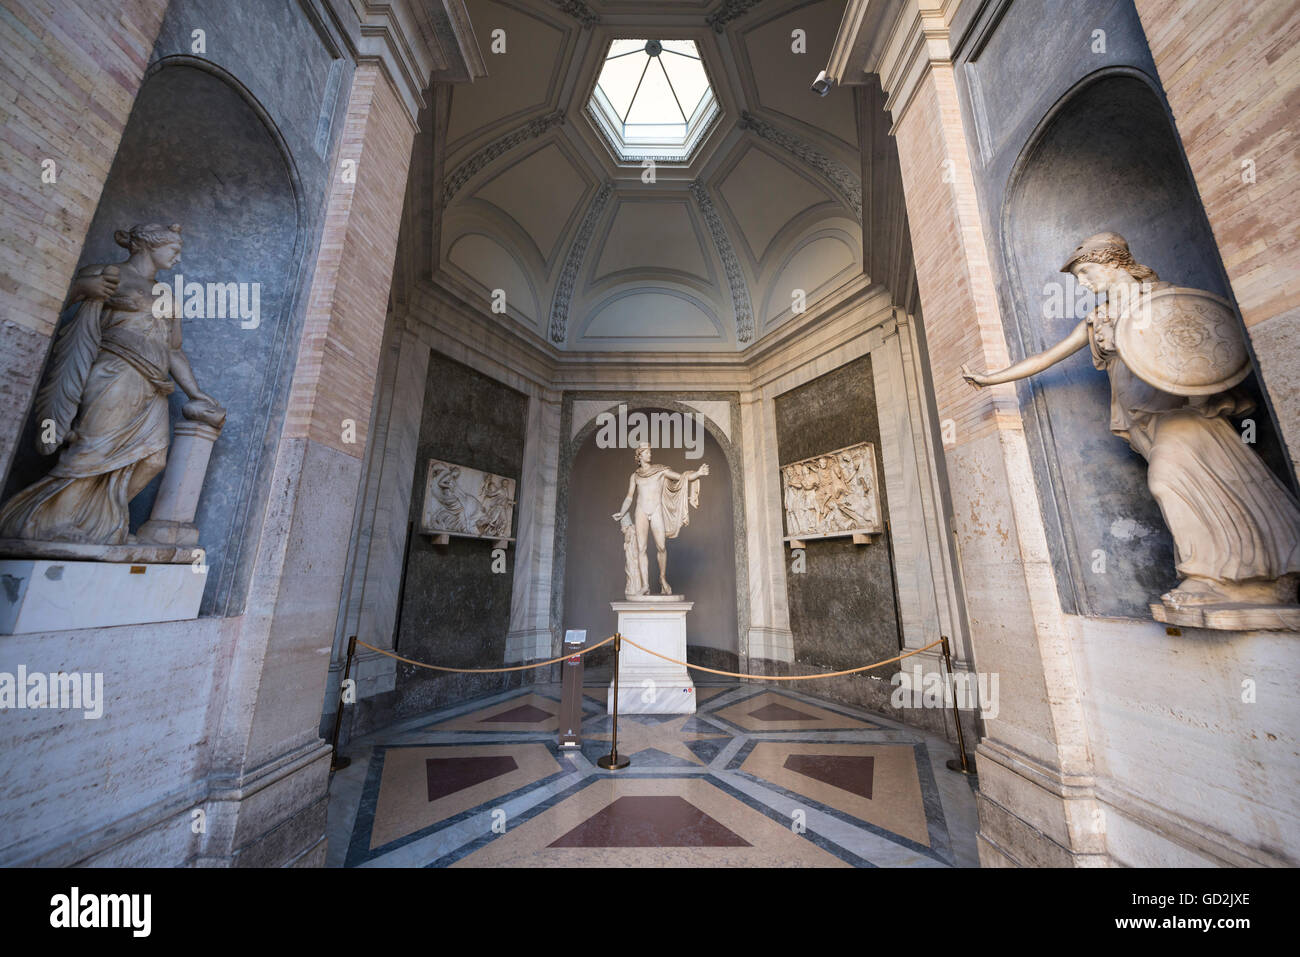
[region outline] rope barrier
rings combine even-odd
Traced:
[[[688,668],[724,676],[742,678],[753,678],[762,680],[781,681],[806,680],[840,676],[874,669],[903,659],[942,644],[942,641],[936,641],[901,655],[869,665],[841,671],[809,675],[779,676],[744,674],[717,670],[677,660],[650,650],[623,636],[622,641],[637,648],[646,653],[678,665],[682,665]]]
[[[592,646],[542,662],[501,668],[469,669],[433,665],[408,658],[359,640],[354,635],[350,638],[344,677],[348,677],[355,647],[359,645],[377,653],[410,665],[437,671],[459,673],[499,673],[541,668],[589,653],[611,642],[615,642],[615,661],[613,701],[613,726],[610,754],[597,759],[597,765],[611,771],[629,766],[629,759],[618,755],[617,748],[619,651],[622,640],[643,652],[671,663],[695,670],[732,678],[784,681],[807,680],[835,677],[863,672],[896,662],[938,646],[942,646],[946,673],[951,681],[952,669],[949,644],[946,637],[894,657],[865,666],[820,674],[779,676],[747,674],[714,669],[675,659],[651,650],[617,633]],[[977,773],[967,757],[955,695],[953,709],[960,758],[948,760],[947,768],[973,777]],[[349,759],[338,754],[338,739],[342,710],[341,701],[336,715],[333,739],[331,771],[349,766]]]
[[[460,673],[493,673],[510,672],[548,666],[568,659],[572,657],[584,655],[614,640],[615,636],[611,636],[594,645],[576,652],[541,662],[517,666],[498,668],[474,669],[455,668],[428,664],[400,656],[392,652],[369,644],[357,639],[356,644],[397,660],[415,666],[440,671]]]
[[[833,672],[809,675],[779,676],[737,673],[713,669],[677,660],[650,650],[623,635],[622,640],[648,654],[691,669],[729,677],[776,681],[807,680],[840,676],[866,671],[899,661],[942,644],[940,640],[889,659],[856,668]],[[544,667],[592,652],[614,640],[616,636],[611,636],[594,645],[573,653],[537,663],[502,668],[468,669],[433,665],[400,656],[357,639],[356,644],[404,663],[432,670],[460,673],[502,673]]]

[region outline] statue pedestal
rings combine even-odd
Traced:
[[[0,559],[0,634],[19,634],[197,619],[207,576],[188,563],[140,564],[36,558]]]
[[[1149,604],[1153,618],[1158,622],[1177,626],[1236,631],[1300,631],[1300,605],[1263,605],[1243,603],[1224,603],[1189,607],[1180,609],[1169,606],[1162,602]]]
[[[696,712],[696,691],[687,668],[646,653],[623,642],[619,662],[619,693],[618,708],[620,713],[691,714]],[[621,635],[661,654],[686,662],[686,615],[694,606],[681,595],[667,596],[644,596],[635,600],[611,602],[611,607],[618,615],[618,630]],[[614,693],[612,680],[607,697],[607,710],[612,713]]]

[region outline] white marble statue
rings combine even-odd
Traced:
[[[653,534],[659,567],[661,592],[665,596],[673,593],[666,579],[666,539],[675,538],[682,527],[689,524],[689,509],[698,506],[699,478],[709,474],[709,466],[705,462],[697,470],[678,473],[663,465],[651,465],[651,448],[642,444],[634,453],[638,468],[630,476],[627,495],[619,511],[612,517],[623,525],[625,542],[627,598],[632,599],[648,594],[648,533]],[[631,540],[625,521],[630,509],[633,516],[632,533],[636,537]]]
[[[115,545],[130,542],[128,504],[167,464],[170,435],[168,397],[175,381],[191,400],[183,408],[184,417],[220,430],[226,410],[200,389],[183,348],[180,314],[159,317],[154,314],[156,274],[181,260],[181,225],[148,224],[115,233],[115,241],[130,252],[125,263],[91,265],[79,271],[68,302],[82,304],[58,336],[50,369],[35,402],[39,451],[60,456],[48,475],[14,496],[0,511],[0,538]]]
[[[977,374],[962,366],[963,378],[978,387],[1014,381],[1037,373],[1088,347],[1096,367],[1107,372],[1112,385],[1110,428],[1148,461],[1148,485],[1172,534],[1180,583],[1152,610],[1161,621],[1177,621],[1178,612],[1294,606],[1300,573],[1300,505],[1227,418],[1251,412],[1250,400],[1230,388],[1243,377],[1244,345],[1234,341],[1222,314],[1203,304],[1218,297],[1197,290],[1175,289],[1133,258],[1124,238],[1114,233],[1101,233],[1084,241],[1064,266],[1087,290],[1107,296],[1060,344],[998,372]]]

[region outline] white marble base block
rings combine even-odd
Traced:
[[[17,634],[197,619],[206,577],[188,564],[140,564],[34,559],[0,559],[0,634]]]
[[[618,708],[620,713],[692,714],[696,711],[695,689],[688,670],[683,666],[670,663],[623,642],[619,662],[619,693]],[[611,607],[618,615],[618,631],[622,636],[679,661],[686,661],[686,616],[694,604],[679,595],[667,596],[646,596],[638,600],[611,602]],[[607,710],[612,714],[614,699],[612,680],[607,697]]]

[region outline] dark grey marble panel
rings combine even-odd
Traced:
[[[884,537],[869,545],[854,545],[850,538],[807,541],[805,572],[786,574],[796,662],[832,670],[857,666],[897,654],[899,642],[894,606],[891,560]],[[870,355],[861,357],[776,398],[775,407],[779,460],[785,464],[861,442],[872,442],[876,447],[878,475],[883,475],[878,417]],[[883,482],[879,489],[882,513],[886,513],[887,501]]]
[[[446,545],[433,545],[429,537],[414,532],[409,546],[397,644],[398,654],[423,662],[461,668],[503,667],[516,557],[514,546],[507,549],[506,573],[492,572],[491,541],[454,538]],[[520,480],[524,454],[527,397],[435,352],[429,361],[409,520],[418,524],[425,497],[425,478],[430,457]],[[451,701],[512,686],[509,674],[487,676],[444,674],[399,665],[393,711],[397,715],[410,714]],[[530,493],[519,486],[517,499]]]

